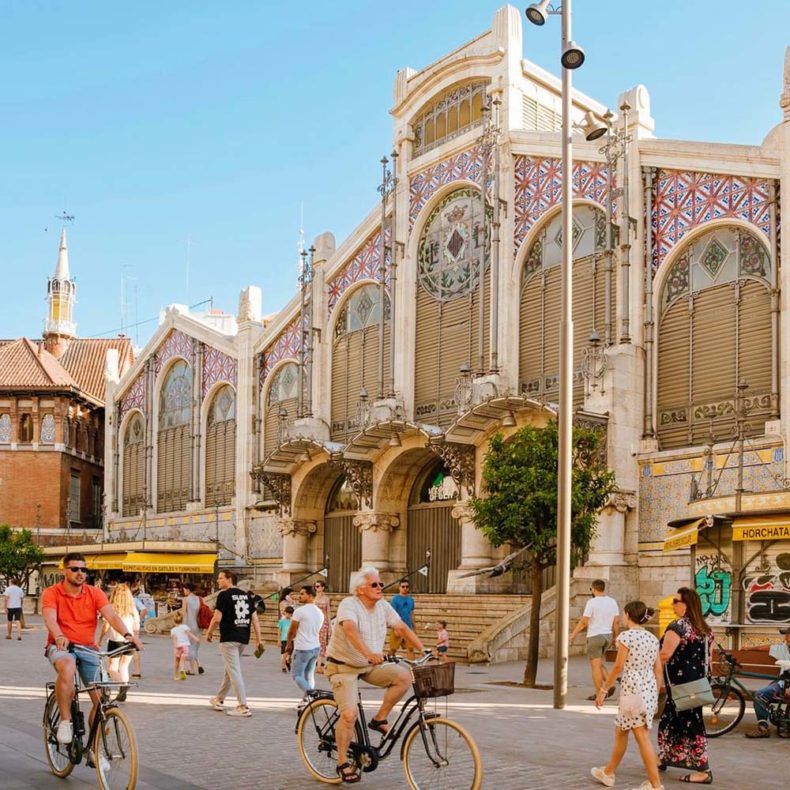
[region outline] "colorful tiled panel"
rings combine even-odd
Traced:
[[[280,361],[287,358],[296,359],[301,346],[301,341],[299,327],[300,322],[298,314],[283,331],[279,334],[277,338],[263,353],[263,364],[261,368],[260,379],[261,385],[275,365]]]
[[[155,357],[155,374],[157,377],[168,361],[174,357],[183,357],[190,365],[194,366],[194,352],[193,339],[180,330],[175,329],[170,332],[165,340],[158,348]]]
[[[516,256],[523,241],[529,231],[545,212],[560,203],[562,187],[562,161],[555,158],[542,158],[517,155],[514,159],[514,211],[515,215],[514,232],[514,256]],[[588,199],[604,207],[607,198],[608,190],[608,166],[604,163],[575,161],[573,165],[572,189],[575,197]]]
[[[146,380],[145,371],[142,369],[121,400],[119,406],[119,424],[126,413],[135,408],[140,409],[143,413],[147,413],[148,409],[148,405],[146,401]]]
[[[688,232],[704,223],[721,218],[735,218],[751,223],[766,235],[770,235],[770,193],[769,180],[691,171],[669,170],[658,169],[653,184],[653,208],[651,218],[653,231],[652,270],[654,275],[668,254]]]
[[[237,360],[217,349],[206,346],[203,353],[201,398],[205,398],[212,386],[221,381],[230,384],[236,389],[237,383]]]

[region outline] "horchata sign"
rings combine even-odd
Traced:
[[[757,523],[742,525],[733,525],[732,541],[752,541],[773,540],[790,539],[790,522],[779,524],[778,523],[762,524]]]

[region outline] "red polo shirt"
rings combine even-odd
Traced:
[[[48,609],[55,609],[57,613],[57,621],[63,633],[71,642],[80,645],[95,647],[95,633],[100,610],[109,603],[104,592],[93,586],[84,584],[78,596],[69,595],[65,589],[65,583],[62,581],[45,589],[42,596],[42,612]],[[47,644],[51,644],[55,641],[50,633]]]

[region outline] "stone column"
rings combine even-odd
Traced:
[[[400,518],[397,514],[368,512],[361,512],[354,517],[353,523],[360,531],[362,535],[362,545],[361,549],[362,565],[371,565],[383,572],[390,571],[390,534],[400,526]]]
[[[625,564],[625,548],[626,520],[628,511],[634,509],[636,505],[636,496],[634,492],[628,491],[619,491],[612,496],[609,503],[600,514],[596,534],[592,542],[587,565],[611,566]]]
[[[477,569],[491,565],[491,544],[475,524],[473,511],[468,501],[460,501],[454,507],[451,513],[452,517],[460,521],[462,530],[462,559],[458,570],[466,570]]]
[[[283,537],[283,572],[287,574],[303,574],[307,572],[308,545],[309,537],[317,532],[317,526],[315,521],[303,520],[296,520],[289,518],[282,518],[280,524],[280,531]]]

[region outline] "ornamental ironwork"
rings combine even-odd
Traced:
[[[467,294],[475,288],[478,282],[481,253],[485,247],[485,267],[489,266],[489,247],[483,214],[483,208],[479,190],[464,187],[448,195],[433,211],[427,221],[418,249],[418,279],[425,291],[438,301],[448,301]]]
[[[254,467],[250,473],[251,477],[256,480],[261,481],[268,487],[274,499],[278,504],[282,515],[288,516],[291,512],[291,476],[287,474],[267,472],[263,470],[262,465],[259,464]]]
[[[359,501],[361,506],[372,507],[373,497],[373,468],[372,463],[364,461],[343,459],[341,463],[346,477]]]
[[[453,442],[441,441],[431,441],[428,446],[431,450],[443,460],[449,470],[452,477],[458,486],[465,486],[470,494],[474,494],[475,458],[475,446]]]

